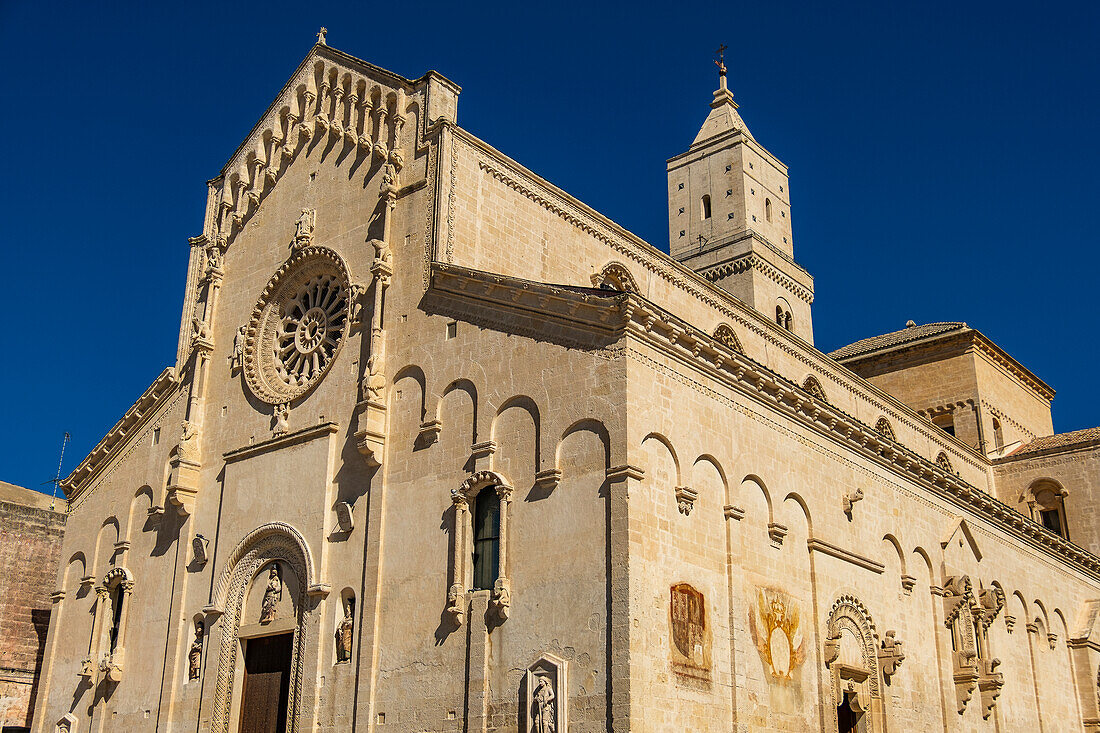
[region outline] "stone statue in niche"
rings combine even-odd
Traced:
[[[203,646],[204,622],[200,620],[195,622],[195,638],[190,647],[188,654],[188,680],[195,680],[199,678],[201,669],[201,663]]]
[[[555,715],[555,695],[550,678],[543,675],[537,675],[537,680],[533,694],[532,729],[535,733],[555,733],[557,729]]]
[[[234,337],[232,352],[229,357],[229,361],[231,370],[238,370],[242,368],[245,342],[245,326],[239,326]]]
[[[546,653],[526,669],[525,678],[525,693],[523,702],[526,712],[527,724],[521,729],[526,733],[567,733],[569,716],[568,705],[568,682],[567,661]]]
[[[385,241],[378,239],[372,239],[369,243],[375,248],[375,264],[381,263],[388,266],[392,265],[392,249]]]
[[[300,216],[296,223],[294,243],[295,249],[305,247],[312,244],[315,225],[315,210],[311,209],[302,209]]]
[[[351,658],[353,638],[354,620],[353,622],[354,598],[349,598],[345,603],[345,614],[337,629],[336,635],[337,639],[337,662],[349,662]]]
[[[262,624],[269,623],[274,619],[278,604],[282,597],[283,586],[280,575],[279,568],[277,563],[273,563],[270,568],[268,581],[262,601],[260,621],[258,622]]]
[[[180,441],[177,447],[177,455],[180,461],[193,463],[197,463],[199,450],[198,441],[198,428],[194,422],[187,420],[183,420],[181,424],[181,436]]]

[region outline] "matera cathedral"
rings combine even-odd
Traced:
[[[177,355],[65,482],[69,512],[34,726],[39,733],[126,731],[221,733],[496,731],[575,733],[586,731],[1100,731],[1100,535],[1093,492],[1100,490],[1100,429],[1053,435],[1050,387],[976,329],[960,322],[909,325],[826,354],[813,347],[813,279],[795,260],[787,168],[747,128],[722,75],[696,138],[667,163],[670,257],[457,126],[458,86],[434,71],[408,80],[327,46],[322,36],[209,187],[203,231],[192,239]]]

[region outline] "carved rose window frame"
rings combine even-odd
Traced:
[[[456,489],[452,489],[451,496],[455,512],[455,522],[452,537],[452,555],[454,559],[451,571],[451,583],[448,590],[446,611],[457,626],[463,623],[467,607],[467,589],[471,586],[473,567],[473,522],[472,509],[478,493],[491,486],[499,499],[499,543],[497,579],[491,592],[490,605],[502,621],[507,620],[511,603],[511,584],[508,576],[509,512],[514,488],[502,474],[494,471],[481,471],[471,475]]]

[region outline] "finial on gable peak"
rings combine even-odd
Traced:
[[[327,27],[320,27],[319,31],[317,34],[317,45],[327,45],[326,43]]]

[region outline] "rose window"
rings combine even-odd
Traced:
[[[245,378],[254,395],[272,404],[288,402],[304,394],[318,383],[331,364],[343,343],[349,323],[351,290],[346,269],[336,254],[320,247],[310,247],[299,252],[272,278],[254,309],[246,334]]]

